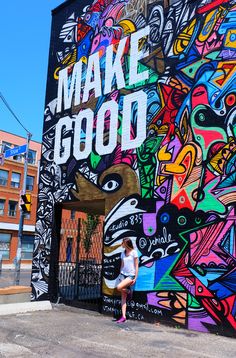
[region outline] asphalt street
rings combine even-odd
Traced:
[[[109,316],[105,316],[98,313],[81,309],[67,307],[62,304],[53,305],[53,310],[4,316],[0,320],[0,357],[35,358],[43,357],[56,358],[119,358],[123,357],[128,358],[163,357],[174,358],[178,357],[185,358],[235,358],[236,344],[236,339],[227,337],[168,327],[164,325],[156,325],[130,320],[120,326]]]

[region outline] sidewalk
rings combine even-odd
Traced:
[[[53,309],[48,311],[34,312],[6,316],[2,316],[0,320],[0,357],[35,358],[43,357],[54,358],[134,358],[144,358],[148,357],[157,358],[161,357],[176,358],[235,358],[236,344],[236,339],[210,334],[201,333],[168,327],[164,325],[156,325],[130,320],[120,326],[109,316],[105,316],[95,312],[60,305],[53,305]]]
[[[15,272],[14,267],[13,269],[11,265],[4,265],[0,274],[0,288],[2,288],[14,285],[15,279]],[[31,267],[30,267],[26,265],[22,265],[20,273],[20,285],[25,286],[30,286],[31,280]]]

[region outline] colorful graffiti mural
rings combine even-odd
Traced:
[[[152,320],[161,319],[192,329],[208,332],[236,332],[236,237],[235,233],[236,171],[236,125],[236,1],[221,0],[179,1],[97,0],[82,9],[78,0],[53,16],[58,30],[53,32],[49,61],[49,75],[46,99],[37,229],[32,282],[34,299],[42,299],[48,290],[49,258],[51,243],[51,227],[54,205],[58,202],[102,198],[106,199],[106,219],[104,233],[104,254],[103,308],[106,313],[118,309],[119,298],[114,299],[116,282],[119,273],[121,242],[124,236],[131,235],[139,253],[139,276],[135,286],[134,298],[129,305],[130,318]]]

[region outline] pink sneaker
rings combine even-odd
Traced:
[[[116,323],[124,323],[126,320],[126,318],[122,316],[119,320],[116,321]]]

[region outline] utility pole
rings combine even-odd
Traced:
[[[14,260],[15,266],[15,285],[19,285],[20,277],[21,256],[22,242],[23,231],[24,219],[24,212],[21,206],[19,204],[20,212],[20,216],[18,234],[18,241],[17,252],[16,256]],[[26,151],[24,157],[24,171],[23,184],[21,192],[22,195],[27,193],[26,192],[27,173],[28,167],[28,163],[29,145],[32,134],[28,132],[27,133],[27,146]]]

